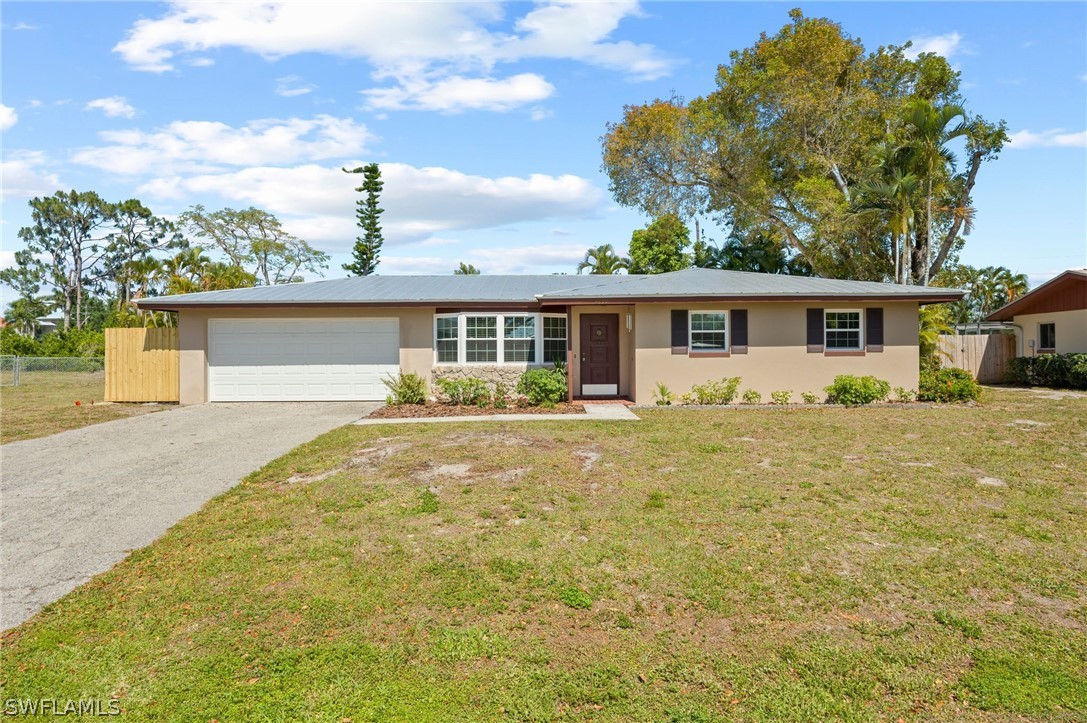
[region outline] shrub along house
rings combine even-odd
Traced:
[[[678,394],[708,380],[740,376],[744,387],[768,397],[773,390],[820,391],[839,374],[872,375],[912,390],[918,386],[918,305],[954,301],[963,295],[958,290],[690,268],[654,276],[373,276],[142,299],[140,308],[178,311],[180,339],[180,401],[184,404],[221,401],[328,400],[382,400],[386,394],[382,379],[403,370],[430,378],[472,376],[512,386],[525,369],[566,362],[571,398],[623,397],[648,405],[659,381]]]

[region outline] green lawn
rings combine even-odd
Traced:
[[[44,436],[93,424],[169,408],[172,405],[142,404],[104,404],[104,372],[24,372],[21,385],[0,387],[0,442],[4,443]]]
[[[1087,398],[1041,399],[1028,392],[989,391],[982,406],[744,411],[643,410],[643,423],[535,423],[350,427],[334,431],[278,460],[170,531],[166,536],[3,637],[3,698],[119,698],[130,719],[247,720],[892,720],[900,719],[1084,720],[1087,713]]]

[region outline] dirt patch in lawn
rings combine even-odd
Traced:
[[[385,419],[406,418],[434,418],[464,416],[482,416],[512,414],[585,414],[584,406],[564,403],[551,408],[537,407],[511,407],[505,409],[435,403],[418,405],[389,405],[381,408],[372,413],[369,418]]]

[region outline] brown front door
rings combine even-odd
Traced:
[[[584,314],[580,316],[581,332],[580,337],[581,357],[580,376],[582,396],[618,396],[619,370],[619,326],[617,314]]]

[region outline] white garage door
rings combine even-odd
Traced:
[[[211,320],[209,324],[209,361],[208,380],[210,401],[314,401],[383,400],[388,392],[381,380],[399,371],[399,327],[396,318],[368,318],[364,319],[241,319]]]

